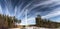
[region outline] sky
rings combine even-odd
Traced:
[[[16,18],[22,20],[22,22],[20,24],[26,25],[26,22],[29,24],[35,24],[35,20],[36,22],[35,18],[38,14],[41,15],[41,16],[44,20],[45,18],[55,22],[60,22],[60,0],[0,0],[0,14],[2,14],[12,16],[16,16]],[[27,16],[27,20],[26,21],[26,16]],[[27,11],[26,12],[26,10],[27,10]],[[26,15],[26,13],[27,13],[27,14]]]

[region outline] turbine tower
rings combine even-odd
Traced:
[[[28,22],[27,17],[27,13],[28,9],[26,9],[25,12],[25,16],[26,24],[26,28],[28,25],[28,23],[27,20]]]

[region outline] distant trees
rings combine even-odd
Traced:
[[[3,19],[5,22],[5,23],[9,28],[14,26],[15,22],[20,23],[21,23],[21,20],[18,20],[15,16],[11,17],[13,16],[4,15],[0,14],[0,19]],[[1,21],[2,20],[0,20],[0,21]]]
[[[48,19],[42,19],[40,15],[37,15],[36,20],[36,26],[40,27],[44,27],[53,28],[60,27],[60,23],[54,22]],[[11,17],[12,16],[4,15],[0,14],[0,22],[3,18],[5,24],[3,25],[7,25],[10,29],[10,27],[14,27],[15,21],[17,23],[21,23],[21,20],[18,20],[15,16]]]
[[[49,19],[42,19],[40,15],[37,15],[36,20],[36,26],[41,27],[51,28],[55,28],[60,27],[57,25],[60,25],[60,23],[54,22]]]

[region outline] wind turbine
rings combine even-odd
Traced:
[[[28,9],[25,10],[25,14],[26,26],[25,26],[27,29],[28,24],[27,20],[28,22],[27,17],[27,15]]]

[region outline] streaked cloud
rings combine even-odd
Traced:
[[[0,2],[1,4],[0,4],[0,13],[4,13],[2,12],[2,9],[4,9],[5,8],[5,10],[4,10],[7,15],[9,15],[9,16],[16,16],[16,18],[18,18],[21,19],[23,21],[20,23],[24,25],[26,24],[26,22],[28,22],[28,24],[34,24],[35,23],[35,17],[36,17],[36,15],[38,15],[39,14],[42,15],[42,18],[52,18],[57,16],[60,15],[60,0],[32,0],[30,1],[30,0],[0,0]],[[27,21],[26,21],[26,19],[25,19],[25,10],[27,9],[28,11],[27,13],[28,14],[27,17],[28,17]],[[59,18],[58,21],[59,21]],[[28,3],[27,2],[28,2]],[[22,18],[22,19],[21,18]]]
[[[44,18],[50,18],[60,15],[60,7],[58,8],[57,8],[51,11],[51,12],[44,16],[41,17]]]

